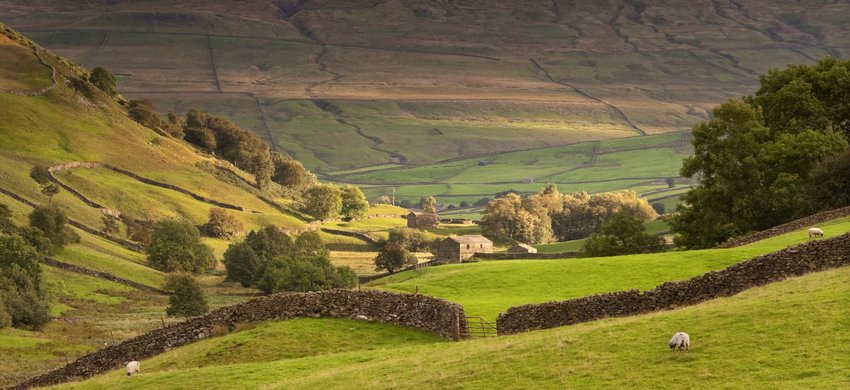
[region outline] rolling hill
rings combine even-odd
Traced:
[[[266,138],[276,149],[290,153],[318,173],[332,175],[360,169],[408,168],[441,169],[449,160],[480,159],[500,152],[530,150],[543,155],[553,152],[549,148],[607,139],[686,131],[696,122],[708,118],[708,111],[722,101],[752,91],[759,73],[791,63],[811,63],[824,56],[848,57],[846,37],[850,8],[845,3],[813,0],[790,3],[772,0],[702,1],[683,8],[673,1],[509,1],[417,2],[406,0],[323,0],[243,1],[236,8],[223,1],[135,1],[56,3],[0,0],[1,19],[58,53],[87,66],[103,65],[121,76],[120,91],[128,97],[151,99],[162,111],[196,108],[223,113]],[[432,186],[406,187],[403,196],[448,195],[446,203],[457,204],[480,194],[491,194],[511,188],[499,177],[474,188],[446,180]],[[530,168],[526,176],[544,178],[549,170]],[[596,182],[575,186],[592,192],[604,185]],[[650,163],[639,156],[622,156],[636,165]],[[635,184],[624,181],[606,186],[618,190]]]

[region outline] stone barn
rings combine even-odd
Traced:
[[[481,235],[464,235],[462,236],[453,236],[440,241],[434,260],[449,263],[459,263],[470,258],[476,253],[493,253],[493,242]]]
[[[407,227],[412,228],[422,229],[433,228],[437,226],[439,222],[439,218],[437,214],[433,213],[410,212],[406,217],[407,221]]]
[[[507,253],[512,254],[526,254],[537,253],[537,249],[529,245],[525,244],[517,244],[507,250]]]

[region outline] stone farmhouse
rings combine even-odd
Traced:
[[[440,241],[434,260],[449,263],[459,263],[470,258],[476,253],[493,253],[493,242],[481,235],[464,235],[462,236],[453,236]]]
[[[439,222],[439,218],[437,214],[433,213],[411,212],[406,216],[407,222],[407,227],[412,228],[420,229],[433,228],[437,226]]]
[[[537,253],[537,249],[529,245],[525,244],[518,244],[513,246],[507,250],[507,253],[514,254],[524,254]]]

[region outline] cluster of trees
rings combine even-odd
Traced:
[[[302,163],[286,155],[269,149],[268,145],[251,131],[245,130],[223,117],[209,115],[197,109],[190,109],[184,118],[173,112],[169,112],[166,118],[161,117],[150,100],[131,100],[128,105],[129,116],[146,127],[163,130],[176,138],[181,138],[232,163],[236,166],[254,175],[259,189],[265,189],[272,181],[303,197],[305,212],[319,220],[339,216],[354,217],[363,216],[368,208],[368,202],[359,187],[348,185],[339,187],[331,184],[317,184],[316,177],[305,168]]]
[[[633,216],[641,221],[650,221],[656,219],[658,215],[645,199],[639,198],[634,191],[625,191],[613,193],[589,194],[585,192],[566,194],[559,193],[555,185],[549,184],[538,193],[523,197],[515,193],[508,193],[489,202],[484,212],[482,223],[485,232],[501,240],[508,240],[529,243],[540,243],[570,240],[586,237],[599,230],[602,223],[609,219],[615,214],[620,212]]]
[[[357,275],[351,268],[344,266],[335,267],[330,263],[329,252],[317,232],[306,232],[299,235],[294,239],[273,226],[267,226],[257,231],[251,231],[243,241],[231,245],[224,254],[224,261],[227,271],[226,281],[238,282],[244,287],[255,287],[267,293],[275,293],[285,291],[316,291],[334,288],[350,288],[357,285]]]
[[[215,207],[210,209],[208,222],[200,228],[208,236],[216,238],[230,239],[243,233],[245,229],[244,225],[240,219],[233,213],[222,208]]]
[[[213,269],[216,263],[212,248],[201,242],[199,230],[188,221],[180,220],[162,220],[154,223],[150,241],[146,248],[148,261],[152,267],[164,272],[178,272],[197,273]]]
[[[403,227],[389,230],[389,236],[386,242],[382,244],[378,254],[375,259],[376,271],[386,271],[393,273],[398,270],[417,263],[417,259],[413,253],[416,252],[433,251],[436,247],[436,240],[431,238],[428,234],[420,230]]]
[[[355,218],[364,216],[369,208],[369,204],[364,194],[358,187],[351,185],[338,186],[331,184],[317,184],[305,192],[303,196],[304,212],[318,219],[325,219],[340,216]]]
[[[677,216],[671,220],[672,231],[677,234],[677,244],[691,248],[710,247],[733,236],[765,229],[813,212],[850,204],[847,190],[850,186],[848,142],[850,135],[850,76],[850,62],[827,58],[812,66],[791,66],[783,70],[774,70],[760,77],[760,87],[754,95],[738,100],[731,100],[714,109],[713,120],[695,125],[693,133],[695,154],[684,162],[681,172],[682,176],[696,178],[700,184],[685,195]]]
[[[65,226],[67,219],[61,210],[52,205],[36,207],[29,215],[29,227],[17,227],[11,219],[11,212],[5,204],[0,204],[0,328],[11,326],[39,328],[51,320],[45,290],[42,284],[40,264],[42,257],[59,249],[63,246],[80,239]]]

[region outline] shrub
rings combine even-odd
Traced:
[[[128,112],[131,119],[144,126],[153,129],[157,129],[163,126],[163,120],[157,113],[154,105],[150,100],[144,99],[129,100],[128,108]]]
[[[195,273],[211,269],[216,263],[211,248],[200,241],[200,235],[196,227],[186,221],[167,220],[156,223],[152,236],[151,243],[147,246],[148,259],[152,266],[160,271],[169,272],[179,271]]]
[[[419,208],[425,213],[436,213],[436,199],[432,196],[428,196],[426,197],[422,197],[419,202]]]
[[[663,203],[657,202],[655,203],[654,203],[650,206],[660,215],[661,215],[665,213],[665,206]]]
[[[0,328],[4,324],[10,324],[14,326],[25,326],[38,328],[50,321],[49,308],[45,301],[40,276],[41,272],[40,263],[41,255],[21,237],[16,235],[0,234],[0,313]]]
[[[274,293],[287,291],[296,292],[318,291],[333,288],[349,288],[356,285],[356,274],[348,267],[334,267],[327,258],[320,257],[304,258],[293,258],[279,257],[269,263],[264,274],[257,284],[260,289],[267,293]]]
[[[385,270],[392,273],[407,266],[416,264],[417,260],[415,256],[408,251],[405,247],[398,243],[390,242],[383,246],[379,251],[379,253],[375,259],[375,265],[377,271]]]
[[[103,67],[98,66],[93,69],[89,77],[89,82],[96,87],[111,96],[115,96],[117,93],[116,86],[117,88],[117,82],[113,74],[112,74]]]
[[[54,252],[68,244],[79,242],[80,237],[66,226],[68,220],[64,212],[54,205],[42,205],[35,208],[29,215],[30,226],[39,230],[50,243],[50,251]]]
[[[11,218],[12,213],[6,204],[0,203],[0,233],[11,233],[15,231],[16,227],[14,223]]]
[[[210,209],[209,214],[209,221],[203,227],[204,232],[211,237],[222,238],[228,239],[240,234],[244,231],[244,226],[240,219],[232,213],[222,208],[215,207]]]
[[[181,316],[185,317],[203,315],[209,311],[209,306],[205,296],[201,287],[191,275],[185,274],[169,275],[163,290],[170,292],[169,305],[165,311],[168,316]]]

